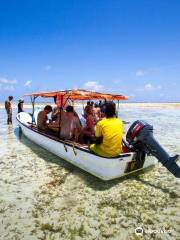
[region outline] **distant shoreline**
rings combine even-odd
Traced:
[[[131,107],[148,108],[180,108],[180,103],[141,103],[143,102],[139,103],[131,102],[132,103],[123,102],[125,103],[120,102],[122,103],[119,103],[119,107],[121,108]],[[49,103],[37,103],[36,102],[35,107],[43,107],[48,104],[52,105],[54,108],[55,104]],[[25,105],[24,103],[24,108],[29,109],[33,108],[32,107],[31,103],[26,103]],[[81,103],[77,103],[73,105],[76,107],[81,107],[82,105]],[[0,103],[0,109],[4,109],[4,103]],[[17,108],[17,104],[13,104],[13,109],[15,109]]]

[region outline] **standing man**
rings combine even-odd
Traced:
[[[7,124],[12,124],[12,104],[13,96],[9,96],[7,100],[5,102],[5,107],[7,114]]]

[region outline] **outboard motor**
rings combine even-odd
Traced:
[[[180,178],[180,168],[176,162],[178,161],[180,155],[176,155],[172,157],[171,158],[168,154],[155,139],[153,135],[153,126],[150,125],[144,121],[137,120],[132,124],[127,133],[126,138],[127,142],[132,146],[134,150],[138,150],[146,152],[148,154],[150,154],[157,158],[173,175],[179,178]]]

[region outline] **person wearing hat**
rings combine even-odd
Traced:
[[[23,106],[24,100],[23,99],[19,99],[18,102],[18,113],[25,111],[23,110]]]

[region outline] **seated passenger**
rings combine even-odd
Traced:
[[[94,107],[94,102],[92,100],[90,103],[91,108],[92,107]]]
[[[48,126],[47,119],[48,121],[48,116],[47,116],[51,111],[52,113],[52,107],[50,105],[46,105],[44,108],[44,110],[43,110],[38,113],[37,120],[37,126],[38,130],[47,132],[49,128]]]
[[[81,127],[79,119],[77,116],[75,116],[74,108],[71,106],[67,106],[66,108],[66,112],[62,110],[61,109],[61,114],[59,113],[57,118],[56,121],[52,122],[49,126],[51,129],[57,132],[59,131],[59,125],[60,127],[60,138],[64,139],[65,140],[72,140],[77,141],[81,131]]]
[[[60,108],[57,106],[53,108],[51,116],[52,121],[55,121],[58,117],[58,113],[60,112]]]
[[[96,122],[100,120],[101,118],[101,111],[99,105],[100,104],[95,103],[93,111],[94,113],[94,118]]]
[[[96,138],[96,142],[95,144],[91,144],[89,148],[93,152],[101,156],[106,157],[114,157],[119,155],[122,151],[122,142],[123,128],[123,124],[121,120],[115,117],[116,110],[115,108],[115,104],[112,102],[106,102],[105,109],[104,107],[105,118],[99,121],[96,125],[96,130],[95,134]]]
[[[86,118],[86,113],[87,109],[91,106],[92,108],[91,103],[90,101],[87,101],[87,104],[84,109],[83,117]]]
[[[92,138],[93,139],[95,135],[95,122],[93,114],[93,108],[91,106],[87,106],[86,111],[86,124],[83,130],[83,134],[84,142],[86,143],[91,142]]]
[[[79,119],[74,113],[74,108],[70,105],[66,107],[66,113],[62,115],[61,119],[61,123],[60,125],[61,127],[60,136],[62,139],[78,141],[78,137],[79,137],[81,131],[81,127]]]
[[[78,118],[79,123],[82,127],[81,123],[78,113],[74,110],[74,116]]]

